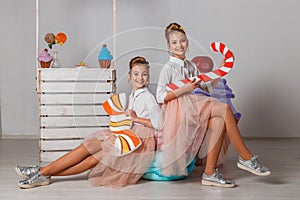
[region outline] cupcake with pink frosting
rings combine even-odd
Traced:
[[[40,55],[39,55],[37,59],[40,63],[41,68],[49,68],[52,60],[53,60],[53,57],[49,54],[47,49],[44,49]]]

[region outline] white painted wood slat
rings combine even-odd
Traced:
[[[48,152],[40,151],[40,161],[44,163],[49,163],[54,161],[55,160],[56,160],[68,152],[69,151],[64,151]]]
[[[77,67],[79,68],[69,68],[53,69],[55,68],[49,69],[40,69],[41,71],[40,80],[45,81],[100,81],[115,80],[115,70],[111,69],[93,68],[81,68]]]
[[[99,82],[41,82],[40,85],[40,91],[38,92],[49,93],[94,93],[113,92],[114,88],[114,83],[112,82],[107,82],[103,83]]]
[[[81,116],[86,115],[84,116],[91,115],[108,115],[105,111],[102,105],[44,105],[40,106],[40,115],[56,116],[60,115],[61,116],[72,116],[76,115],[77,116]]]
[[[78,146],[82,143],[83,139],[78,139],[76,140],[40,140],[40,150],[45,151],[63,150],[71,150]]]
[[[98,131],[101,131],[102,129],[106,129],[109,127],[103,127],[105,128],[99,127],[75,127],[71,128],[42,128],[40,129],[41,139],[62,139],[81,138],[85,138],[89,135]]]
[[[87,94],[78,94],[74,93],[76,94],[40,94],[40,103],[43,104],[100,104],[107,100],[111,95],[112,94],[101,94],[97,93]]]
[[[110,118],[109,116],[93,116],[85,117],[75,116],[73,117],[42,117],[40,118],[41,122],[41,127],[77,127],[82,126],[80,127],[95,126],[106,126],[109,124]]]

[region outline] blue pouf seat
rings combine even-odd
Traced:
[[[151,165],[147,171],[142,177],[144,179],[154,181],[171,181],[180,180],[186,178],[188,175],[184,176],[173,175],[171,176],[165,176],[161,175],[160,171],[161,161],[161,152],[157,151],[155,154],[154,158]],[[187,166],[187,170],[188,174],[190,174],[193,170],[195,168],[195,164],[197,159],[196,156],[193,161]]]

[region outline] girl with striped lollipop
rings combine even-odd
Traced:
[[[225,74],[233,67],[233,55],[226,46],[222,46],[222,51],[225,55],[225,63],[222,70],[213,71],[215,74],[199,74],[194,64],[190,61],[186,59],[186,53],[189,43],[187,36],[182,26],[176,23],[170,23],[165,30],[165,36],[167,41],[168,49],[171,55],[169,61],[165,64],[161,70],[157,88],[156,96],[158,103],[163,104],[162,108],[165,113],[163,127],[161,132],[162,140],[160,150],[162,153],[161,173],[166,176],[179,175],[187,175],[187,166],[197,157],[202,158],[206,158],[205,170],[202,176],[202,184],[206,185],[222,187],[236,187],[234,182],[225,178],[216,167],[219,159],[221,160],[228,145],[226,138],[228,137],[231,142],[239,154],[237,166],[254,174],[262,176],[266,176],[271,174],[270,170],[258,162],[257,156],[252,154],[246,146],[241,135],[229,105],[221,102],[216,99],[199,94],[190,94],[196,87],[200,87],[205,90],[209,87],[213,87],[217,82],[214,78],[220,78],[220,75]],[[218,48],[214,43],[213,47],[217,50],[220,50],[220,44],[217,44]]]
[[[114,95],[103,104],[104,109],[111,115],[110,129],[106,129],[92,134],[80,145],[55,161],[44,167],[35,165],[31,166],[16,166],[17,173],[25,179],[19,182],[19,188],[29,188],[51,184],[51,176],[65,176],[78,174],[90,170],[88,177],[93,186],[99,186],[122,187],[136,183],[142,176],[146,172],[152,161],[156,145],[155,136],[154,137],[155,129],[160,129],[160,109],[154,97],[150,92],[147,87],[149,79],[149,65],[145,58],[141,57],[134,57],[129,64],[129,77],[133,87],[133,91],[129,97],[128,110],[123,112],[126,107],[126,99],[124,95]],[[129,130],[123,127],[127,126],[132,128]],[[118,148],[120,143],[121,149]],[[126,113],[127,117],[123,114]]]

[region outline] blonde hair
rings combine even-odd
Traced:
[[[182,26],[177,23],[173,22],[174,23],[171,23],[166,27],[165,32],[165,36],[167,40],[168,44],[169,42],[169,34],[174,31],[177,31],[183,33],[185,36],[186,34]]]

